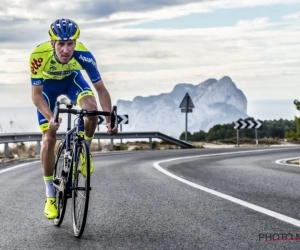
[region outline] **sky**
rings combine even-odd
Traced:
[[[55,0],[50,1],[18,0],[1,0],[0,13],[0,86],[1,92],[0,107],[19,107],[32,106],[29,60],[30,54],[37,45],[48,40],[48,27],[56,18],[70,18],[77,22],[81,30],[80,40],[94,55],[103,80],[111,95],[113,104],[120,100],[131,100],[136,96],[147,96],[171,92],[175,85],[179,83],[199,84],[209,78],[219,79],[225,75],[230,77],[236,85],[246,96],[249,104],[254,103],[258,100],[293,100],[300,97],[300,0],[165,0],[74,0],[67,5],[65,1]]]

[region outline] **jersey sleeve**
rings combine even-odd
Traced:
[[[84,45],[80,43],[77,43],[75,53],[74,51],[74,56],[77,62],[81,65],[82,69],[86,71],[90,79],[93,84],[101,80],[101,76],[99,71],[97,67],[97,63],[94,57],[90,51],[88,51]]]
[[[31,85],[36,86],[42,85],[43,83],[43,72],[45,60],[41,57],[40,58],[39,53],[35,53],[33,52],[30,57],[29,64],[30,69],[31,73]]]

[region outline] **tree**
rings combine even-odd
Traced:
[[[198,132],[193,133],[193,139],[196,141],[205,141],[206,139],[206,133],[202,130],[201,130]]]
[[[296,115],[294,120],[295,122],[295,127],[291,128],[288,129],[290,130],[285,131],[285,137],[288,138],[299,138],[300,136],[300,117],[296,117]],[[294,104],[296,108],[296,109],[300,111],[300,102],[296,99],[294,100]]]
[[[193,137],[191,133],[188,131],[187,132],[187,141],[193,141]],[[179,139],[181,140],[185,140],[185,132],[184,132],[180,135]]]
[[[296,109],[300,111],[300,102],[296,99],[294,100],[294,104],[296,107]]]

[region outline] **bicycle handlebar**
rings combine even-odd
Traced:
[[[55,107],[54,110],[54,122],[58,123],[58,118],[60,113],[69,113],[77,115],[90,116],[100,116],[98,115],[106,116],[110,116],[111,120],[111,129],[112,129],[117,126],[117,106],[113,106],[112,111],[110,112],[106,111],[102,111],[92,110],[92,111],[84,109],[76,110],[78,109],[71,109],[72,105],[68,106],[69,104],[62,102],[56,101]],[[70,107],[68,109],[64,109],[60,108],[60,104],[64,104],[68,107]]]

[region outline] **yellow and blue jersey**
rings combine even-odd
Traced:
[[[76,42],[76,45],[73,56],[70,61],[66,64],[62,64],[56,60],[54,53],[54,49],[52,46],[50,41],[38,45],[31,54],[29,63],[31,72],[31,84],[35,86],[43,85],[43,81],[48,79],[55,80],[61,80],[70,75],[75,71],[82,70],[86,71],[92,83],[95,83],[102,79],[99,71],[97,68],[97,64],[95,59],[91,52],[80,42]]]

